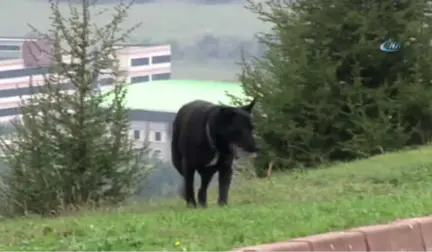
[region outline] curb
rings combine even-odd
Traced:
[[[387,224],[381,224],[348,229],[343,231],[333,232],[292,239],[287,241],[237,248],[230,251],[246,251],[250,252],[255,251],[432,251],[432,216],[428,216],[395,221]]]

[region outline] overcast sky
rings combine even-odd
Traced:
[[[234,37],[238,39],[251,40],[257,32],[267,30],[268,25],[259,20],[256,16],[244,7],[245,0],[149,0],[157,2],[145,4],[137,4],[130,11],[125,27],[130,27],[142,21],[142,26],[132,34],[131,38],[133,43],[147,42],[156,43],[168,40],[172,40],[184,45],[194,44],[205,35],[211,35],[219,37]],[[49,27],[50,8],[47,0],[0,0],[0,16],[2,20],[0,24],[0,36],[24,36],[31,31],[27,24],[31,24],[39,30],[46,31]],[[234,61],[240,59],[233,59],[221,62],[207,61],[205,65],[198,62],[173,62],[173,78],[188,78],[222,80],[236,80],[239,70]],[[190,2],[204,2],[206,1],[234,1],[226,4],[194,4]],[[111,18],[109,14],[102,17],[95,17],[98,24],[106,23]],[[114,4],[102,4],[98,8],[113,8]],[[68,13],[67,5],[63,4],[64,13]],[[118,1],[116,0],[98,0],[102,1]],[[149,1],[147,0],[136,0],[140,1]]]
[[[170,0],[158,0],[162,2],[155,3],[135,5],[130,12],[130,16],[126,25],[132,25],[142,21],[144,23],[134,36],[138,40],[151,37],[155,40],[175,39],[181,41],[188,40],[192,40],[204,34],[211,34],[223,36],[252,37],[256,32],[265,29],[266,25],[260,21],[241,4],[237,3],[210,5],[204,5],[190,4],[178,1]],[[40,29],[46,29],[49,25],[49,20],[50,10],[46,0],[1,0],[0,9],[0,14],[2,21],[0,24],[0,36],[22,36],[30,31],[26,23],[30,23]],[[108,17],[98,18],[101,22],[106,21]],[[106,4],[102,7],[112,7],[113,5]]]

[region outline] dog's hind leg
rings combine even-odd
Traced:
[[[188,165],[184,158],[182,164],[183,169],[184,183],[184,197],[186,201],[188,207],[196,207],[197,204],[196,204],[194,188],[194,182],[195,168]]]
[[[201,184],[200,188],[198,192],[198,202],[201,207],[207,207],[207,190],[213,176],[216,170],[212,169],[211,170],[204,168],[204,170],[199,171],[201,178]]]
[[[231,167],[227,167],[225,168],[220,170],[219,173],[219,193],[218,204],[221,206],[227,205],[228,201],[228,197],[232,176],[233,171]]]

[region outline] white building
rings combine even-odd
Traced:
[[[4,60],[0,60],[0,121],[4,122],[14,118],[19,115],[18,107],[21,100],[20,96],[26,98],[30,94],[29,85],[31,82],[35,85],[43,85],[43,74],[48,72],[49,59],[42,52],[39,60],[45,64],[38,64],[33,62],[35,57],[34,48],[27,49],[35,43],[43,42],[41,47],[53,46],[41,40],[20,38],[0,38],[0,58],[8,58]],[[142,83],[154,80],[166,80],[171,78],[171,49],[170,45],[145,46],[141,45],[118,45],[117,54],[119,60],[120,70],[125,73],[126,83]],[[113,82],[110,78],[100,77],[100,85],[102,89],[111,86]],[[72,85],[64,83],[64,91],[72,91]],[[64,59],[67,63],[69,57],[65,55]],[[32,51],[31,56],[28,50]]]

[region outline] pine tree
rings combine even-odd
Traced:
[[[247,95],[260,98],[261,110],[255,114],[258,134],[265,149],[257,160],[257,170],[263,169],[271,159],[281,168],[288,169],[293,167],[312,166],[334,160],[348,160],[402,148],[407,145],[424,143],[431,138],[432,114],[430,110],[432,98],[431,52],[430,41],[432,25],[429,14],[431,9],[426,0],[374,1],[298,0],[294,2],[273,0],[264,4],[250,1],[248,8],[273,27],[270,31],[258,35],[258,39],[268,47],[264,58],[243,59],[243,70],[240,78]],[[403,44],[401,50],[393,53],[386,53],[379,50],[380,44],[389,39]]]
[[[106,25],[97,28],[91,17],[97,14],[93,4],[88,0],[82,0],[80,5],[70,4],[70,15],[66,16],[61,13],[57,1],[51,0],[52,26],[49,32],[40,36],[54,43],[54,49],[50,55],[53,60],[49,73],[44,76],[45,86],[38,86],[31,83],[31,98],[23,100],[20,109],[23,120],[14,123],[16,131],[11,144],[3,140],[1,145],[6,161],[11,168],[11,172],[4,179],[9,210],[14,214],[24,214],[31,213],[44,215],[57,213],[63,210],[88,204],[95,206],[102,204],[123,202],[131,194],[143,177],[148,168],[147,156],[148,152],[146,146],[136,150],[128,135],[130,123],[128,117],[129,112],[125,105],[127,90],[124,84],[124,76],[119,67],[115,51],[117,44],[123,42],[137,26],[125,31],[120,26],[127,16],[127,12],[131,5],[122,3],[115,8],[112,20]],[[105,93],[96,92],[95,88],[100,76],[113,78],[114,84],[113,89]],[[73,86],[73,92],[66,92],[63,87],[69,84]],[[65,60],[64,55],[70,55],[71,60]]]

